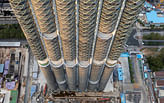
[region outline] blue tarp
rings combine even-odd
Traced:
[[[148,75],[145,71],[144,76],[147,80],[148,76]]]
[[[0,64],[0,73],[3,73],[4,68],[4,64]]]
[[[37,86],[36,85],[32,85],[31,88],[31,96],[36,92]]]
[[[118,68],[118,78],[121,82],[123,79],[123,77],[122,68]]]
[[[138,54],[136,55],[138,59],[144,58],[143,57],[143,55],[142,54]]]
[[[150,3],[146,2],[145,1],[144,7],[146,8],[150,7],[148,8],[153,8],[153,7]]]
[[[18,62],[20,61],[16,61],[16,64],[20,63]]]
[[[145,3],[144,7],[148,8],[152,8],[153,9],[149,12],[146,12],[146,15],[148,22],[153,23],[164,23],[164,17],[159,17],[157,14],[157,12],[150,3],[146,2]]]
[[[9,69],[9,65],[10,61],[8,60],[6,60],[5,63],[5,69],[8,70]]]
[[[164,17],[159,17],[157,16],[157,12],[154,10],[153,10],[149,12],[146,12],[146,15],[148,22],[153,23],[164,23]]]
[[[121,53],[120,57],[129,57],[129,53],[127,52],[123,52],[125,53]]]
[[[33,73],[33,79],[37,79],[38,75],[38,73]]]
[[[147,66],[144,66],[144,71],[147,71]]]
[[[125,94],[123,93],[120,94],[121,102],[122,103],[126,103],[126,101]]]

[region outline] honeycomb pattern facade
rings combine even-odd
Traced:
[[[109,38],[105,39],[107,38],[103,39],[99,37],[97,37],[97,39],[95,49],[94,56],[94,60],[101,61],[103,61],[105,59],[108,49],[108,48],[110,44],[111,38]],[[101,54],[101,55],[100,56],[100,54]]]
[[[91,59],[92,48],[94,36],[96,24],[97,13],[98,11],[98,6],[99,0],[79,0],[79,61],[89,61],[90,57]]]
[[[35,14],[40,28],[40,30],[44,36],[43,37],[48,54],[49,58],[53,61],[57,61],[62,58],[61,57],[60,46],[58,41],[58,37],[56,33],[56,29],[55,16],[53,12],[53,9],[52,0],[31,0]]]
[[[50,59],[52,60],[50,61],[59,61],[61,58],[61,54],[60,47],[59,43],[58,36],[48,39],[49,38],[44,38],[45,45]]]
[[[19,23],[20,24],[23,31],[28,42],[33,53],[38,60],[43,60],[47,58],[46,53],[45,53],[43,45],[39,36],[39,33],[36,27],[33,17],[32,12],[31,12],[29,4],[27,0],[10,0],[10,4],[16,16]]]
[[[109,78],[111,75],[114,68],[112,67],[105,66],[104,71],[103,71],[101,79],[100,79],[98,91],[103,91],[107,83]]]
[[[52,66],[52,70],[55,76],[57,82],[60,89],[60,90],[65,91],[67,87],[66,80],[65,76],[64,65],[60,65],[62,66],[56,67]]]
[[[47,81],[48,87],[53,90],[68,91],[78,91],[82,92],[91,91],[103,91],[117,63],[117,60],[120,54],[124,49],[124,44],[128,35],[133,24],[136,20],[139,13],[142,8],[144,0],[81,0],[75,1],[77,0],[10,0],[11,6],[24,33],[32,51],[35,57],[37,58],[40,68],[44,75]]]
[[[88,74],[89,68],[91,66],[85,67],[80,67],[79,65],[78,76],[79,82],[78,83],[78,87],[79,91],[86,91],[87,87],[88,78]]]
[[[68,80],[68,86],[69,90],[74,91],[76,91],[77,77],[77,68],[76,70],[77,66],[76,65],[73,67],[68,67],[67,65],[66,69],[67,79],[68,77],[67,82]]]
[[[114,41],[112,45],[112,47],[110,51],[108,59],[109,58],[111,60],[117,60],[120,55],[121,51],[122,53],[124,49],[124,44],[127,37],[129,33],[128,34],[129,29],[130,29],[137,18],[138,15],[141,10],[141,8],[143,5],[144,1],[142,0],[134,0],[136,1],[131,0],[127,0],[124,11],[123,11],[121,19],[119,24],[118,27]]]
[[[108,35],[113,32],[114,29],[118,18],[119,11],[121,6],[121,1],[123,0],[104,0],[103,3],[101,14],[99,26],[99,31],[103,33]]]
[[[52,6],[53,8],[52,1],[53,0],[31,0],[33,6],[32,6],[34,10],[36,16],[40,29],[43,34],[50,34],[56,31],[55,16],[53,12]]]
[[[58,17],[58,19],[60,30],[60,36],[62,40],[63,51],[64,53],[64,60],[67,61],[72,61],[76,59],[76,26],[75,22],[76,24],[75,13],[75,0],[56,0],[56,5]]]

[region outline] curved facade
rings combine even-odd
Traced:
[[[111,39],[111,37],[107,36],[105,35],[107,34],[103,35],[105,34],[101,34],[99,33],[97,37],[97,39],[94,53],[94,60],[97,61],[104,61],[104,60],[106,57],[109,46]]]
[[[33,53],[38,60],[43,60],[47,58],[45,51],[40,38],[39,35],[39,33],[36,27],[33,17],[32,12],[31,12],[29,4],[27,0],[10,0],[10,4],[13,10],[20,25],[25,35],[28,42]]]
[[[48,65],[44,67],[45,66],[40,66],[40,68],[43,74],[46,79],[48,86],[49,89],[53,90],[57,90],[58,88],[58,84],[57,86],[56,80],[53,73],[51,69],[51,67],[48,63]]]
[[[104,66],[104,64],[100,64],[98,65],[93,62],[91,71],[88,84],[88,90],[93,91],[97,89],[100,78],[101,77]]]
[[[66,72],[67,76],[68,86],[69,90],[74,91],[76,91],[77,87],[76,89],[77,85],[76,87],[77,83],[77,66],[75,65],[76,66],[72,67],[67,66],[66,68]]]
[[[102,7],[100,20],[99,27],[99,31],[105,34],[110,35],[110,33],[112,33],[114,29],[118,18],[119,12],[121,5],[121,1],[123,0],[103,0],[103,4]]]
[[[110,42],[113,35],[113,32],[115,28],[115,26],[117,22],[120,9],[121,5],[122,1],[121,3],[122,0],[103,0],[103,3],[101,11],[99,26],[99,30],[96,43],[95,51],[94,56],[94,60],[99,61],[103,61],[105,58],[106,57]]]
[[[33,53],[37,59],[40,67],[47,81],[48,87],[53,90],[68,91],[81,91],[79,92],[88,91],[103,91],[109,79],[114,69],[120,54],[124,49],[124,43],[129,33],[130,29],[137,18],[144,1],[142,0],[103,0],[99,2],[99,0],[55,0],[55,4],[53,0],[31,0],[30,6],[28,0],[10,0],[11,7],[12,7],[22,29],[31,48]],[[37,29],[36,22],[39,26]],[[36,16],[36,20],[32,17]],[[59,35],[58,37],[57,31],[59,31]],[[93,47],[96,50],[92,51]],[[43,39],[43,44],[41,39]],[[48,55],[47,57],[46,50]],[[94,40],[95,42],[93,46]],[[44,49],[45,46],[46,51]]]
[[[76,24],[75,13],[75,0],[56,0],[56,5],[58,17],[60,35],[61,37],[63,49],[64,55],[64,59],[66,62],[69,61],[74,61],[76,58],[76,26],[75,22]]]
[[[53,7],[52,2],[52,0],[31,0],[35,14],[37,18],[38,23],[41,31],[43,34],[50,34],[54,32],[56,32],[55,16],[54,15],[52,7]]]
[[[118,17],[122,2],[121,1],[123,0],[103,0],[103,2],[101,10],[100,20],[98,29],[98,33],[96,43],[94,54],[92,66],[90,76],[89,82],[88,89],[92,90],[96,90],[97,88],[98,82],[99,84],[99,79],[95,80],[91,78],[95,77],[100,77],[101,75],[101,73],[104,67],[103,68],[108,51],[109,47],[112,39],[113,33],[114,30],[118,19]]]
[[[80,63],[82,61],[89,61],[91,57],[92,48],[94,36],[96,24],[96,20],[97,16],[99,0],[79,0],[79,59]]]
[[[61,91],[65,91],[67,89],[67,85],[65,76],[64,65],[58,66],[60,67],[54,67],[52,64],[51,68],[52,66],[52,70],[56,78],[57,83],[59,88]]]
[[[54,16],[53,7],[52,0],[31,0],[33,7],[37,20],[37,21],[39,25],[41,33],[42,31],[43,36],[43,40],[44,40],[48,55],[51,60],[54,64],[59,65],[62,63],[58,62],[61,58],[61,54],[60,47],[58,39],[58,35],[56,33],[55,14]]]
[[[44,39],[45,44],[49,57],[52,63],[53,61],[53,64],[60,65],[61,63],[61,53],[59,43],[59,39],[57,35],[56,36],[56,37],[53,36],[52,38],[48,38],[44,36],[43,41]]]
[[[103,91],[109,79],[109,78],[111,75],[114,68],[113,67],[109,67],[106,65],[102,74],[102,76],[100,80],[99,85],[98,91]]]
[[[88,73],[90,65],[87,67],[80,67],[79,65],[78,74],[78,80],[79,78],[78,83],[78,87],[79,91],[86,91],[87,87],[88,77]]]
[[[121,51],[122,53],[124,49],[124,44],[127,37],[129,33],[130,32],[128,32],[132,25],[135,21],[136,20],[141,8],[142,5],[143,7],[144,0],[134,0],[136,1],[131,0],[127,0],[126,3],[125,8],[122,14],[119,25],[118,24],[118,28],[117,31],[115,35],[116,35],[114,39],[114,42],[112,43],[112,47],[109,54],[108,59],[113,60],[117,60],[120,55]]]

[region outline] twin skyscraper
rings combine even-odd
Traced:
[[[120,53],[124,51],[124,44],[133,24],[137,19],[137,17],[143,6],[144,0],[10,0],[10,4],[23,31],[29,44],[32,51],[37,60],[40,67],[47,81],[48,87],[53,90],[67,91],[103,91],[114,68],[120,55]]]

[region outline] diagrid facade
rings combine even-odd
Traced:
[[[24,33],[32,51],[37,60],[41,70],[46,78],[48,86],[51,90],[70,91],[103,91],[114,69],[120,54],[124,49],[124,44],[132,26],[136,20],[138,15],[141,10],[143,6],[144,0],[10,0],[10,4]]]

